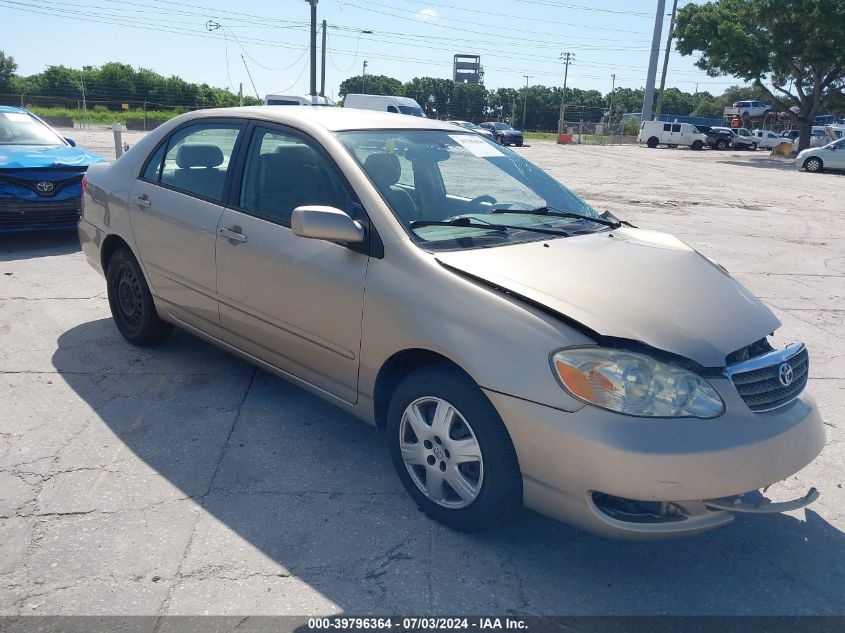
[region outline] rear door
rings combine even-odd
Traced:
[[[167,311],[176,319],[217,338],[221,337],[216,292],[215,246],[217,226],[223,211],[222,203],[232,175],[232,158],[235,154],[244,125],[240,120],[206,119],[177,128],[152,154],[130,192],[130,220],[140,259],[154,293],[164,304]]]
[[[295,236],[290,227],[293,208],[304,205],[325,205],[341,209],[368,226],[357,198],[333,161],[315,141],[294,130],[270,124],[256,123],[237,169],[229,205],[221,218],[217,240],[217,270],[223,340],[238,348],[346,402],[356,403],[364,287],[369,256],[365,249]]]

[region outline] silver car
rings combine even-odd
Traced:
[[[795,159],[795,164],[799,169],[802,168],[811,173],[818,173],[828,170],[845,170],[845,137],[821,147],[812,147],[799,152]]]
[[[692,534],[723,525],[741,512],[775,512],[803,507],[819,495],[812,489],[799,499],[775,503],[761,498],[758,490],[793,474],[815,459],[825,444],[823,425],[813,399],[805,392],[809,362],[803,343],[776,344],[779,319],[722,268],[669,234],[639,229],[593,208],[539,168],[512,151],[448,123],[346,108],[256,108],[205,110],[181,116],[152,131],[116,162],[89,168],[79,233],[89,263],[105,274],[112,315],[121,335],[137,346],[162,342],[174,324],[322,397],[385,432],[396,472],[410,495],[428,515],[458,530],[476,531],[504,520],[522,505],[583,528],[612,537],[647,538]]]

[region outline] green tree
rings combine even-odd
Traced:
[[[808,147],[812,120],[832,98],[840,94],[845,84],[845,48],[842,44],[842,35],[845,31],[845,0],[717,0],[703,4],[688,3],[678,11],[675,30],[678,51],[683,55],[700,54],[696,64],[713,76],[732,75],[750,82],[785,111],[792,105],[798,105],[802,113],[797,117],[801,130],[799,148]]]
[[[12,88],[12,83],[17,71],[17,64],[12,56],[7,56],[1,49],[0,51],[0,94],[10,93]]]
[[[383,75],[359,75],[349,78],[343,81],[340,86],[339,95],[342,98],[349,94],[393,95],[401,95],[402,86],[402,82],[397,79]]]

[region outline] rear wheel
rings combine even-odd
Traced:
[[[804,163],[804,167],[807,172],[815,173],[819,173],[823,171],[823,162],[820,158],[816,157],[809,157]]]
[[[470,378],[449,364],[438,364],[415,371],[400,384],[393,396],[388,410],[387,434],[392,461],[402,483],[421,509],[434,519],[456,530],[470,532],[486,529],[504,521],[522,505],[522,481],[517,459],[511,440],[499,415],[482,391]]]
[[[650,137],[647,142],[647,146],[650,148],[656,148],[658,144],[659,141],[658,141],[657,137]]]
[[[143,346],[153,345],[162,341],[170,334],[173,326],[159,318],[148,286],[138,263],[131,251],[122,247],[111,256],[107,268],[107,293],[112,316],[119,331],[126,340],[134,345]]]

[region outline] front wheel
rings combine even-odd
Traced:
[[[747,148],[751,151],[755,151],[759,148],[758,147],[756,143],[753,143]]]
[[[458,531],[475,532],[489,528],[503,522],[522,505],[522,480],[515,451],[507,431],[498,413],[481,390],[469,377],[450,365],[439,364],[416,370],[400,384],[393,396],[388,410],[387,433],[391,457],[400,480],[420,508],[434,519]]]
[[[804,167],[807,172],[815,173],[819,173],[823,171],[823,163],[821,159],[816,157],[809,157],[804,163]]]
[[[726,150],[728,147],[728,142],[723,139],[719,139],[715,144],[715,149],[720,150]]]
[[[694,150],[698,151],[702,149],[704,145],[702,141],[700,140],[695,140],[691,145],[691,149]]]
[[[523,141],[518,141],[514,144],[518,147],[522,147],[524,143]]]
[[[504,137],[502,136],[500,136],[496,139],[499,144],[503,146],[506,146],[507,144]]]
[[[165,339],[172,330],[172,325],[161,320],[158,315],[149,289],[140,266],[131,251],[122,247],[112,255],[107,266],[107,292],[110,309],[117,328],[125,339],[134,345],[143,346],[153,345]]]

